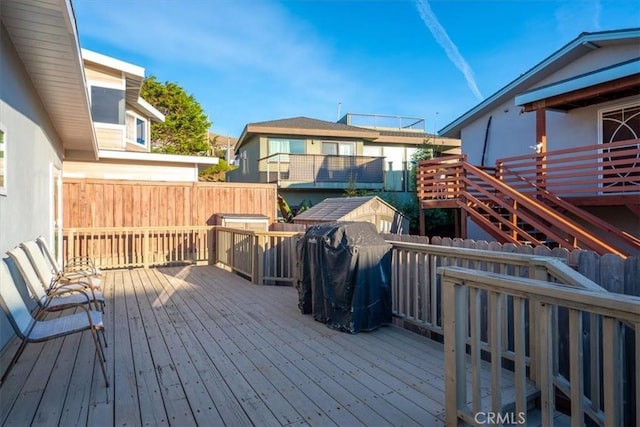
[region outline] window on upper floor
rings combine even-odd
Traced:
[[[284,154],[280,156],[276,156],[278,161],[287,162],[289,161],[289,156],[285,154],[304,154],[305,152],[305,140],[301,139],[294,139],[272,138],[268,138],[268,155],[270,156],[276,154]]]
[[[125,90],[96,86],[91,86],[91,106],[92,118],[94,122],[103,123],[125,125]]]
[[[351,156],[355,155],[355,143],[351,142],[344,142],[322,141],[322,153],[326,155],[332,155]]]
[[[281,153],[294,154],[305,154],[305,140],[299,139],[290,139],[272,138],[268,138],[268,147],[269,155]]]
[[[5,129],[0,124],[0,195],[6,195],[6,179],[7,167],[6,134]]]
[[[130,112],[127,112],[126,117],[126,138],[128,143],[135,143],[143,146],[147,146],[147,121],[144,119]]]

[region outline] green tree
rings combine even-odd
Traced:
[[[411,232],[416,234],[419,230],[419,217],[420,213],[419,202],[416,191],[417,166],[420,161],[426,160],[430,160],[440,155],[440,147],[432,144],[427,139],[423,143],[411,157],[411,162],[414,167],[410,169],[409,175],[409,179],[413,189],[413,193],[407,198],[401,200],[395,193],[383,192],[377,194],[377,195],[403,213],[409,219]],[[443,209],[429,209],[424,212],[425,218],[425,226],[427,234],[438,229],[451,225],[453,220],[450,213]]]
[[[147,101],[165,115],[165,121],[161,123],[151,123],[151,137],[152,151],[170,154],[204,154],[209,150],[208,133],[211,123],[204,111],[193,95],[189,95],[182,87],[175,83],[171,82],[160,83],[154,75],[145,79],[141,91],[141,97]]]

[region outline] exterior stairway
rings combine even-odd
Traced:
[[[612,253],[624,257],[640,254],[640,239],[622,230],[579,207],[549,190],[547,184],[551,177],[549,170],[545,170],[544,181],[540,179],[540,174],[531,173],[527,174],[509,169],[502,161],[495,170],[474,166],[467,161],[465,154],[439,158],[420,163],[418,173],[418,195],[421,202],[421,209],[438,208],[459,208],[481,228],[498,241],[505,243],[541,245],[571,249],[578,248],[592,250],[599,254]],[[640,191],[640,186],[621,187],[630,194]],[[547,153],[546,159],[552,157],[552,153]],[[631,195],[631,201],[637,196]]]

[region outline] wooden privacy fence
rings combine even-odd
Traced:
[[[294,285],[297,277],[296,258],[296,246],[301,234],[294,232],[259,232],[221,227],[216,227],[216,264],[226,268],[245,277],[252,282],[258,284],[283,284]]]
[[[540,404],[543,426],[553,425],[557,387],[570,402],[571,423],[575,426],[585,425],[587,417],[597,425],[617,426],[626,425],[640,425],[640,394],[628,390],[640,390],[640,298],[610,293],[596,292],[535,280],[457,267],[442,267],[437,270],[442,279],[445,354],[446,402],[447,425],[456,426],[459,418],[475,426],[481,405],[479,392],[484,385],[479,373],[482,349],[480,310],[482,295],[489,301],[489,318],[487,326],[490,338],[489,352],[491,364],[490,388],[491,392],[491,412],[506,416],[502,400],[501,363],[507,352],[504,346],[503,331],[508,331],[515,344],[509,355],[513,359],[516,389],[516,400],[511,419],[526,421],[528,404],[527,377],[533,380],[540,391]],[[568,375],[562,376],[557,369],[561,342],[558,338],[558,313],[561,308],[568,312],[570,368]],[[601,329],[600,338],[586,350],[582,342],[586,324],[596,322]],[[629,358],[623,358],[623,325],[635,335],[635,344]],[[500,314],[508,303],[512,306],[513,313],[509,324]],[[537,326],[531,329],[527,328],[527,307],[529,316],[536,319]],[[471,397],[467,392],[467,368],[471,366]],[[602,358],[594,375],[594,364],[588,362],[589,356],[591,360]],[[532,354],[527,353],[527,337],[531,346],[539,350]],[[593,373],[587,382],[585,373],[588,369]],[[527,363],[536,375],[527,374]]]
[[[277,201],[276,197],[277,189],[274,184],[249,184],[225,183],[129,181],[65,178],[63,185],[63,229],[72,228],[105,227],[133,227],[196,226],[215,225],[215,214],[259,214],[267,216],[270,224],[276,220]]]

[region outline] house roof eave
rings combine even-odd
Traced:
[[[448,137],[460,138],[462,128],[471,120],[488,113],[492,107],[496,106],[512,97],[520,91],[536,82],[541,80],[555,71],[565,66],[569,63],[599,47],[598,43],[600,43],[632,38],[640,38],[640,27],[630,29],[607,31],[592,33],[583,33],[523,74],[487,98],[441,129],[437,134]]]

